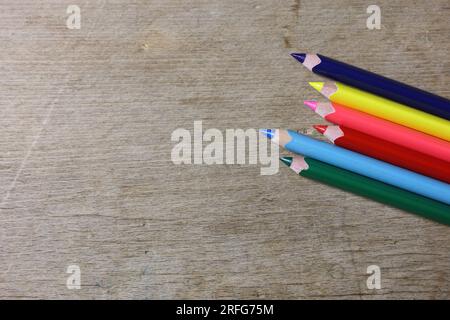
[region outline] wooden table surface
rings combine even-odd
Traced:
[[[261,176],[260,165],[175,165],[171,159],[171,134],[178,127],[193,131],[194,121],[203,121],[203,128],[304,128],[323,121],[302,106],[302,99],[321,98],[306,82],[319,79],[288,56],[294,51],[320,52],[450,98],[449,0],[409,1],[344,1],[206,0],[22,1],[0,0],[0,102],[0,298],[98,299],[217,298],[271,298],[301,299],[340,298],[365,299],[450,298],[450,228],[299,177],[281,166],[277,175]],[[81,7],[81,30],[66,28],[66,8],[73,3]],[[381,30],[368,30],[366,8],[371,3],[381,7]],[[366,285],[368,265],[378,265],[381,270],[381,290],[369,290]],[[81,289],[69,289],[66,284],[70,264],[81,267]]]

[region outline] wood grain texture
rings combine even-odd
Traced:
[[[230,1],[208,0],[20,1],[0,0],[0,104],[0,298],[98,299],[213,298],[342,298],[365,299],[450,298],[450,228],[301,178],[284,168],[275,176],[261,176],[258,165],[174,165],[170,158],[172,148],[171,133],[180,127],[192,130],[194,120],[203,120],[203,128],[257,128],[270,127],[303,128],[322,121],[302,106],[302,99],[321,98],[306,82],[317,79],[288,56],[291,51],[321,52],[450,98],[448,0],[413,1],[376,1],[382,11],[382,30],[367,30],[366,23],[368,2],[355,0],[331,1]],[[82,10],[81,30],[66,29],[66,7],[76,2]],[[366,269],[371,263],[381,266],[382,290],[367,290]],[[81,266],[81,290],[66,289],[66,267],[72,264]]]

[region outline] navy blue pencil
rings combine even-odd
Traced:
[[[450,120],[450,100],[400,82],[385,77],[362,69],[318,54],[292,53],[291,55],[308,69],[312,72],[374,94],[443,118]]]

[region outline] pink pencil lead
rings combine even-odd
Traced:
[[[312,110],[315,111],[317,107],[317,101],[311,100],[305,100],[304,103],[307,106]]]

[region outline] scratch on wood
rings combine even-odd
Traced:
[[[287,48],[292,48],[292,46],[288,37],[289,36],[284,36],[283,39],[284,43],[284,47]]]
[[[283,39],[284,47],[287,48],[293,48],[290,36],[292,32],[292,28],[290,24],[283,26],[283,28],[285,31],[285,36],[284,34]],[[294,14],[295,18],[295,20],[293,24],[297,24],[299,19],[300,1],[301,0],[295,0],[293,5],[292,3],[291,8],[290,6],[291,10]]]
[[[296,19],[298,22],[299,16],[300,4],[300,0],[294,0],[294,4],[291,7],[292,10],[295,14]]]

